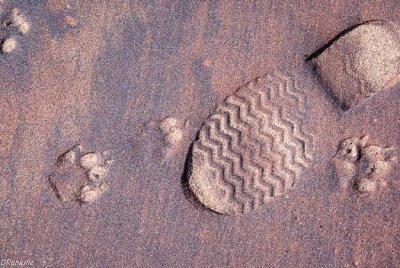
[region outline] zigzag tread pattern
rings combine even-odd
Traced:
[[[199,138],[193,144],[191,175],[189,179],[189,186],[201,202],[209,208],[217,212],[225,214],[239,214],[246,213],[263,205],[275,197],[280,195],[294,184],[312,160],[313,136],[304,129],[305,104],[306,100],[304,92],[297,84],[293,78],[280,74],[275,74],[262,77],[241,88],[227,99],[210,118],[206,120],[199,133]]]

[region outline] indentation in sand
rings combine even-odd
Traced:
[[[77,201],[83,203],[89,203],[96,200],[105,192],[109,189],[109,188],[106,182],[109,172],[110,167],[112,164],[112,160],[106,159],[108,152],[101,153],[95,152],[91,152],[83,153],[83,148],[81,145],[77,145],[59,157],[55,166],[55,169],[49,177],[49,181],[58,198],[64,201]]]
[[[313,158],[314,137],[304,123],[306,96],[306,88],[299,86],[295,77],[276,72],[261,77],[242,87],[224,101],[218,108],[204,123],[193,146],[188,177],[189,188],[202,204],[219,213],[226,214],[243,214],[258,208],[275,199],[293,186],[296,182],[301,180],[302,173],[307,169]]]
[[[163,133],[164,139],[164,140],[168,145],[172,145],[172,146],[176,145],[182,140],[183,134],[180,126],[177,119],[172,117],[166,117],[160,124],[160,128]]]
[[[374,192],[387,186],[387,174],[391,171],[392,163],[398,157],[389,156],[392,148],[368,144],[368,135],[361,138],[348,138],[340,142],[337,154],[334,159],[334,164],[339,177],[339,181],[342,187],[348,189],[353,189],[360,193],[365,194]]]
[[[11,53],[17,46],[17,40],[13,37],[11,37],[4,40],[1,45],[1,51],[4,53]]]
[[[378,21],[374,21],[358,25],[348,32],[344,33],[335,38],[333,43],[320,52],[317,51],[313,62],[319,75],[323,82],[328,85],[335,96],[345,108],[352,108],[365,99],[380,91],[392,86],[399,81],[400,47],[399,36],[391,24]]]
[[[30,24],[27,19],[18,8],[13,8],[10,13],[2,23],[2,28],[5,30],[16,29],[16,31],[22,35],[26,35],[29,32],[30,28]],[[1,43],[1,49],[2,53],[10,53],[16,49],[18,43],[17,40],[14,35],[11,35],[11,36],[4,39]]]

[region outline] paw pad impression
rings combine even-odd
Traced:
[[[114,161],[107,159],[108,153],[106,152],[101,153],[95,152],[82,153],[83,148],[80,144],[76,146],[59,157],[55,166],[54,170],[49,177],[50,184],[58,198],[64,201],[76,201],[82,203],[89,203],[94,201],[99,198],[102,194],[108,190],[107,179],[110,167]]]
[[[344,140],[339,144],[339,148],[334,160],[336,171],[339,177],[342,187],[355,189],[357,191],[362,194],[372,193],[387,185],[387,181],[386,176],[391,169],[392,163],[397,158],[389,155],[393,148],[384,146],[368,144],[368,135],[361,138],[348,138]]]

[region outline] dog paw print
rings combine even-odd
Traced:
[[[98,199],[109,188],[106,182],[113,160],[109,160],[109,154],[107,151],[102,153],[94,152],[88,152],[84,153],[82,145],[77,145],[59,157],[52,173],[49,177],[49,182],[57,197],[64,201],[76,201],[82,203],[89,203]]]
[[[389,155],[393,149],[390,147],[384,147],[377,145],[368,144],[368,135],[360,138],[349,138],[344,140],[339,144],[339,148],[334,160],[336,171],[340,179],[341,185],[345,188],[352,188],[361,193],[368,193],[373,192],[387,185],[386,176],[390,170],[392,162],[398,158]]]
[[[1,53],[10,53],[14,51],[17,47],[18,43],[18,35],[25,35],[29,32],[30,28],[30,23],[22,12],[17,8],[13,8],[6,16],[3,20],[1,24],[2,29],[5,33],[5,38],[1,42]]]
[[[156,150],[157,154],[166,159],[174,155],[178,152],[181,147],[182,143],[185,138],[187,134],[187,129],[190,123],[188,119],[183,120],[173,117],[165,117],[165,118],[158,120],[151,121],[145,124],[141,134],[148,135],[152,133],[153,137],[157,137],[157,141],[153,145],[158,148]]]
[[[160,124],[160,129],[162,132],[164,137],[164,141],[168,146],[172,146],[176,145],[181,142],[182,138],[183,138],[182,127],[176,118],[170,117],[166,117],[168,118],[163,119],[161,123]]]

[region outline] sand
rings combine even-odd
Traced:
[[[393,85],[399,80],[400,48],[399,37],[389,24],[381,22],[371,22],[360,25],[342,36],[338,39],[313,60],[320,78],[330,89],[344,107],[346,109],[352,108],[368,97]]]
[[[205,122],[200,131],[198,140],[194,142],[191,162],[189,184],[190,188],[200,202],[209,208],[219,213],[226,214],[240,214],[247,213],[258,208],[280,196],[295,184],[312,159],[313,136],[303,127],[304,105],[303,89],[295,86],[293,76],[275,75],[267,75],[254,81],[243,87],[227,98],[223,104]]]
[[[107,151],[101,154],[97,152],[91,152],[82,155],[83,147],[78,145],[61,155],[57,160],[54,171],[52,173],[49,177],[50,184],[58,198],[64,201],[83,203],[89,203],[98,199],[102,194],[108,190],[107,179],[110,167],[113,162],[111,159],[104,159],[109,156]]]
[[[340,142],[337,153],[334,159],[334,164],[339,177],[341,186],[348,191],[357,191],[361,193],[373,193],[384,188],[388,185],[386,175],[392,170],[393,164],[397,157],[391,155],[391,148],[368,143],[368,135],[361,138],[348,138]]]
[[[17,41],[14,37],[10,37],[10,38],[5,39],[2,44],[1,49],[3,53],[10,53],[16,49],[17,45]]]

